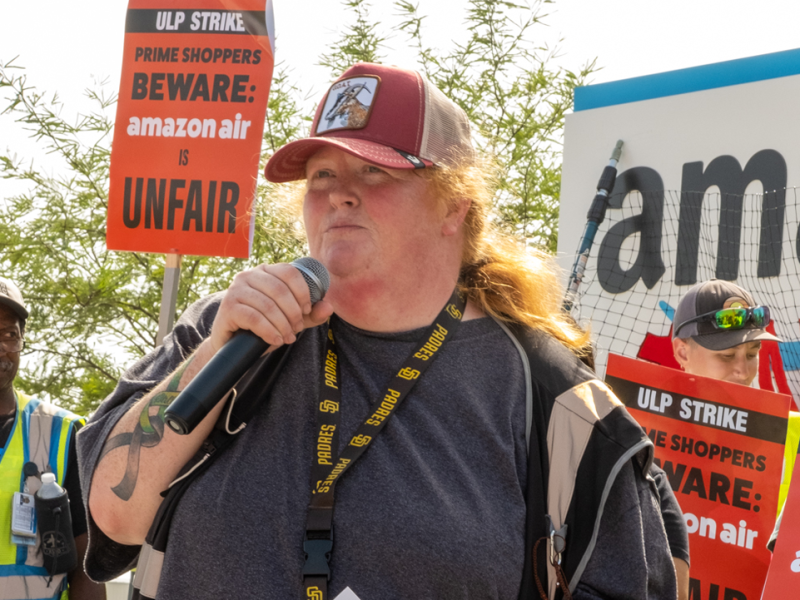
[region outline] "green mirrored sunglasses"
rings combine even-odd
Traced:
[[[731,308],[723,309],[703,314],[685,321],[679,325],[675,331],[675,338],[685,325],[695,322],[711,322],[716,329],[725,330],[734,330],[744,328],[750,320],[758,328],[766,327],[770,321],[770,312],[768,306],[756,306],[758,307],[738,308]]]

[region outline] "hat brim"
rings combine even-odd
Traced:
[[[23,322],[28,318],[29,314],[26,308],[20,304],[9,298],[5,297],[0,297],[0,305],[6,306],[12,310]]]
[[[724,350],[737,346],[741,344],[756,341],[782,341],[781,339],[763,329],[739,329],[737,330],[730,330],[695,336],[691,338],[704,348],[717,351]]]
[[[326,136],[301,139],[290,143],[279,149],[267,162],[264,173],[267,180],[276,183],[281,183],[299,180],[306,178],[305,167],[308,160],[319,150],[325,147],[334,147],[368,162],[391,169],[411,169],[418,168],[394,149],[388,146],[365,140],[341,137]],[[421,159],[427,168],[432,166],[432,162]]]

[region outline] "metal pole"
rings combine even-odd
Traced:
[[[182,256],[178,254],[167,254],[163,283],[161,308],[160,311],[158,331],[155,344],[156,347],[162,344],[164,338],[173,328],[180,277]]]
[[[587,222],[580,244],[562,305],[564,312],[570,313],[578,297],[579,289],[599,225],[603,222],[608,205],[609,195],[613,189],[617,173],[617,165],[620,158],[623,144],[623,140],[618,140],[612,153],[609,163],[604,169],[597,187],[597,192],[594,198],[587,216]]]

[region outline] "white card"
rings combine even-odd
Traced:
[[[348,586],[333,600],[361,600]]]
[[[19,492],[14,492],[12,502],[12,515],[11,532],[18,536],[35,537],[36,533],[36,524],[34,502],[34,496]]]

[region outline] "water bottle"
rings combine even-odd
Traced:
[[[40,537],[40,549],[43,557],[44,567],[50,575],[67,573],[77,565],[77,551],[72,531],[71,515],[68,496],[66,490],[59,486],[53,473],[43,473],[41,477],[42,485],[35,495],[35,505],[37,521],[37,527]]]

